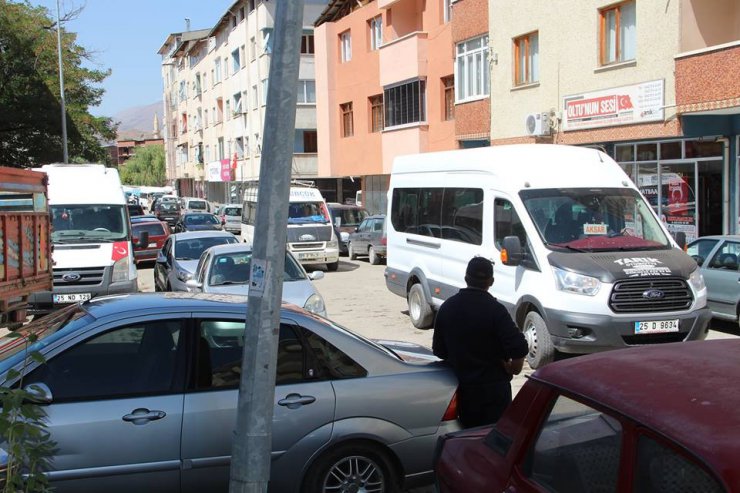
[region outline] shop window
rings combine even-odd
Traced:
[[[616,160],[619,162],[627,162],[634,161],[634,146],[631,144],[627,145],[616,145]]]
[[[660,160],[682,159],[682,148],[680,140],[675,142],[666,142],[660,144]]]
[[[657,160],[657,143],[651,143],[647,144],[637,144],[637,152],[636,161],[652,161]]]
[[[714,141],[705,142],[697,140],[690,140],[685,142],[686,152],[686,158],[723,157],[723,142],[712,142]]]

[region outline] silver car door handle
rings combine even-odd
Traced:
[[[278,401],[279,405],[288,407],[290,409],[295,409],[308,404],[315,402],[316,398],[312,396],[303,396],[299,394],[290,394],[284,398]]]
[[[131,422],[135,424],[144,424],[147,422],[161,419],[165,417],[166,413],[162,411],[156,410],[151,410],[144,408],[137,408],[129,414],[123,416],[122,419],[127,422]]]

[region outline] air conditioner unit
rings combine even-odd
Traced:
[[[525,119],[525,131],[528,136],[545,136],[550,135],[551,130],[549,113],[544,112],[542,113],[536,113],[528,114]]]

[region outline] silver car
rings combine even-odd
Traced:
[[[699,238],[687,246],[687,253],[693,257],[699,266],[707,288],[707,302],[714,318],[737,323],[740,310],[740,274],[739,270],[740,248],[740,235],[713,235]]]
[[[241,234],[241,228],[242,204],[228,204],[220,207],[217,214],[221,220],[225,230],[237,234]]]
[[[219,245],[209,248],[202,254],[195,272],[194,278],[185,283],[189,291],[219,294],[231,294],[247,296],[249,291],[249,283],[252,249],[247,243]],[[283,278],[282,299],[287,302],[295,304],[321,316],[326,316],[326,310],[323,298],[311,281],[325,277],[323,271],[316,271],[308,274],[290,252],[286,251],[285,264]]]
[[[48,476],[56,492],[122,492],[194,493],[227,491],[242,355],[247,297],[186,293],[151,293],[96,298],[90,302],[70,306],[23,327],[19,337],[0,337],[0,376],[8,387],[18,383],[10,369],[20,370],[24,364],[23,337],[37,332],[41,340],[31,346],[46,357],[45,365],[31,359],[23,385],[32,385],[48,416],[48,429],[57,447]],[[282,305],[280,317],[272,439],[270,492],[392,491],[432,483],[432,458],[438,437],[461,428],[456,418],[456,378],[449,367],[432,357],[423,358],[424,348],[417,346],[413,363],[398,356],[414,352],[408,344],[398,353],[292,305]]]
[[[201,255],[206,249],[220,244],[237,243],[237,239],[233,234],[222,231],[204,231],[200,232],[189,232],[173,234],[166,241],[157,257],[154,269],[154,277],[155,291],[187,291],[185,283],[192,278]]]

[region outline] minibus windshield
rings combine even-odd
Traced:
[[[108,205],[71,204],[67,205],[51,205],[52,227],[52,241],[56,243],[93,242],[110,242],[127,240],[129,236],[129,225],[125,211],[126,206],[120,205]]]
[[[575,251],[612,251],[649,250],[670,248],[671,244],[649,206],[638,192],[632,189],[610,188],[578,188],[576,189],[550,189],[524,190],[520,192],[520,196],[542,239],[548,248],[556,250]]]
[[[326,224],[330,222],[329,214],[323,202],[291,202],[289,206],[289,213],[288,224],[298,224],[315,223]]]

